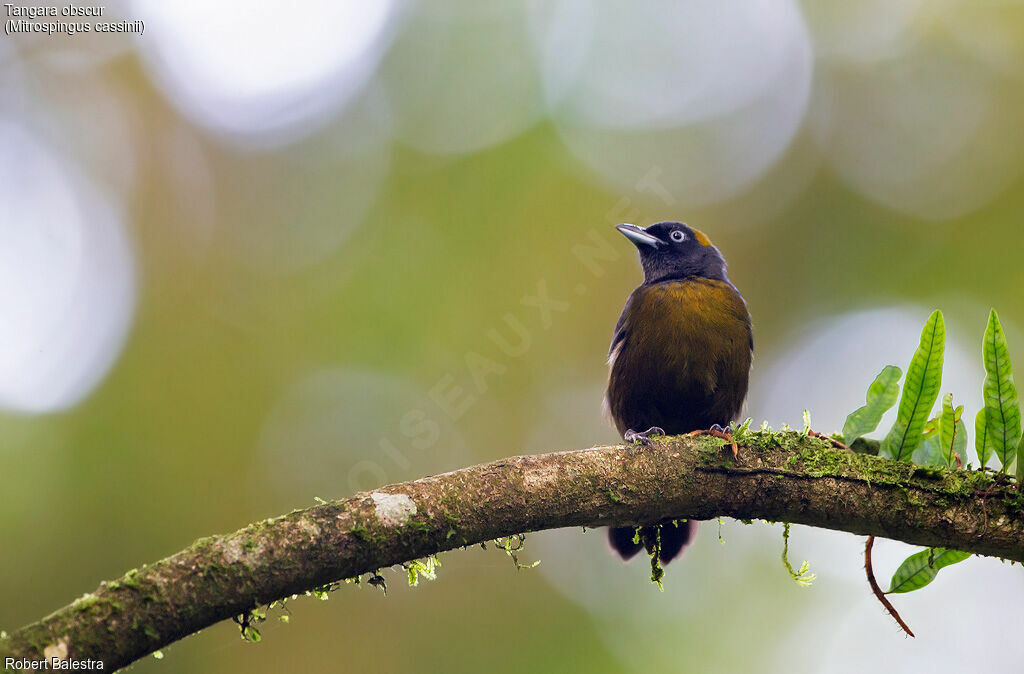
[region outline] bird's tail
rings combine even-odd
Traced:
[[[642,527],[638,536],[636,527],[609,527],[608,532],[608,539],[612,549],[626,562],[646,547],[648,554],[653,550],[657,539],[656,527],[660,526],[660,546],[659,559],[662,564],[667,564],[678,556],[692,539],[696,530],[696,522],[692,520],[682,521],[667,519],[650,526]]]

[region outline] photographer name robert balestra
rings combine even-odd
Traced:
[[[34,660],[24,658],[4,657],[4,669],[8,671],[71,671],[94,670],[104,670],[104,664],[102,660],[85,659],[81,660],[56,657]]]

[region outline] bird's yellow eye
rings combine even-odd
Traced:
[[[671,232],[670,237],[674,242],[680,242],[684,240],[685,236],[684,232],[680,230],[675,230]]]

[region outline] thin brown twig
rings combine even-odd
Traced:
[[[829,435],[809,429],[807,432],[810,436],[823,439],[830,442],[834,447],[847,450],[851,448],[841,441]]]
[[[876,581],[873,571],[872,564],[872,550],[875,536],[868,536],[865,546],[865,569],[868,581],[873,593],[906,634],[913,638],[915,635],[901,617],[893,605],[888,600]]]

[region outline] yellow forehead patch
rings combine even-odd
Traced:
[[[701,231],[695,228],[691,227],[691,229],[696,239],[701,245],[706,246],[710,246],[711,242],[709,238]]]

